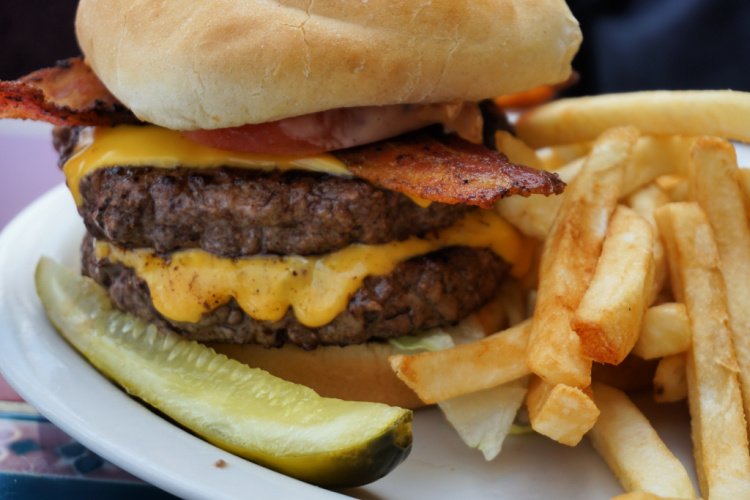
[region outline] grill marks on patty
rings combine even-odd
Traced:
[[[306,255],[328,253],[355,243],[380,244],[448,226],[465,214],[467,207],[434,203],[424,209],[402,194],[377,188],[363,180],[303,172],[264,172],[235,168],[197,170],[188,168],[168,169],[115,167],[95,171],[84,178],[80,186],[84,204],[79,209],[89,232],[99,239],[107,239],[127,248],[148,247],[162,253],[189,248],[201,248],[216,255],[235,257],[263,254],[295,254]]]
[[[106,288],[116,306],[195,340],[243,343],[256,343],[267,346],[279,346],[287,342],[309,349],[321,345],[339,345],[356,344],[375,339],[385,339],[410,334],[416,331],[456,322],[480,307],[496,293],[508,266],[490,250],[459,247],[449,248],[403,262],[388,275],[367,277],[363,285],[351,298],[346,309],[330,323],[320,328],[309,328],[299,323],[291,310],[278,322],[254,321],[234,301],[206,314],[195,324],[171,322],[162,317],[153,307],[146,283],[136,276],[132,269],[105,260],[97,262],[89,234],[82,245],[82,265],[84,274],[89,275]]]

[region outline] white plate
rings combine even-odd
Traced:
[[[90,367],[50,326],[34,292],[33,269],[40,255],[45,254],[77,268],[78,246],[84,230],[66,188],[58,186],[21,213],[0,236],[0,367],[9,383],[45,416],[98,454],[139,477],[181,497],[200,498],[276,497],[283,498],[332,498],[337,494],[288,478],[221,451],[164,420],[124,394]],[[573,450],[536,435],[509,437],[500,458],[487,464],[478,453],[465,447],[435,409],[417,412],[414,428],[415,445],[409,458],[392,474],[368,486],[342,493],[362,498],[476,498],[505,496],[512,498],[606,498],[622,492],[615,479],[586,441]],[[683,405],[662,406],[655,414],[648,404],[646,410],[668,444],[692,471],[687,414]],[[221,458],[228,464],[223,469],[213,466]]]

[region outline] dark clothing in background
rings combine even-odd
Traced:
[[[581,76],[580,84],[568,91],[569,96],[652,89],[711,89],[732,88],[738,90],[750,90],[750,0],[569,0],[568,4],[581,25],[584,36],[582,48],[574,63]]]
[[[7,80],[15,79],[39,68],[53,65],[56,61],[81,54],[74,35],[74,20],[77,0],[0,0],[0,79]]]
[[[750,91],[750,71],[746,64],[750,59],[750,0],[568,0],[569,5],[581,24],[584,35],[583,48],[573,64],[581,75],[581,82],[567,93],[575,95],[648,89],[678,89],[731,88]],[[31,0],[19,1],[1,0],[0,13],[0,79],[14,79],[35,69],[53,64],[57,60],[79,54],[72,27],[77,0]]]

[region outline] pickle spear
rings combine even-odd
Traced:
[[[42,258],[36,268],[36,288],[49,318],[61,334],[99,370],[126,390],[215,445],[254,462],[296,478],[325,487],[348,487],[366,484],[382,477],[405,459],[411,448],[411,411],[375,403],[351,402],[321,397],[309,388],[288,382],[220,355],[203,345],[160,330],[138,318],[115,309],[102,289],[90,279],[78,275],[47,258]]]

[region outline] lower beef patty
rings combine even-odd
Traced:
[[[385,339],[410,334],[416,331],[457,322],[484,304],[496,293],[508,267],[502,260],[489,250],[460,247],[448,248],[401,263],[389,275],[368,277],[350,300],[346,310],[338,315],[331,323],[319,328],[309,328],[299,323],[290,311],[278,322],[256,321],[243,312],[233,301],[203,316],[200,322],[193,324],[171,322],[165,319],[153,308],[147,285],[128,268],[105,260],[97,262],[89,235],[82,246],[82,271],[105,287],[116,306],[195,340],[261,344],[267,346],[279,346],[287,342],[309,349],[319,345],[342,345],[362,343],[371,339]]]
[[[202,170],[115,167],[96,171],[83,178],[80,188],[84,203],[79,210],[90,233],[98,238],[112,241],[126,247],[150,247],[161,253],[187,248],[200,248],[217,255],[235,257],[259,254],[297,254],[304,255],[328,253],[354,243],[379,244],[451,225],[467,212],[464,206],[433,203],[424,209],[402,194],[377,188],[360,179],[301,172],[263,172],[234,168]]]

